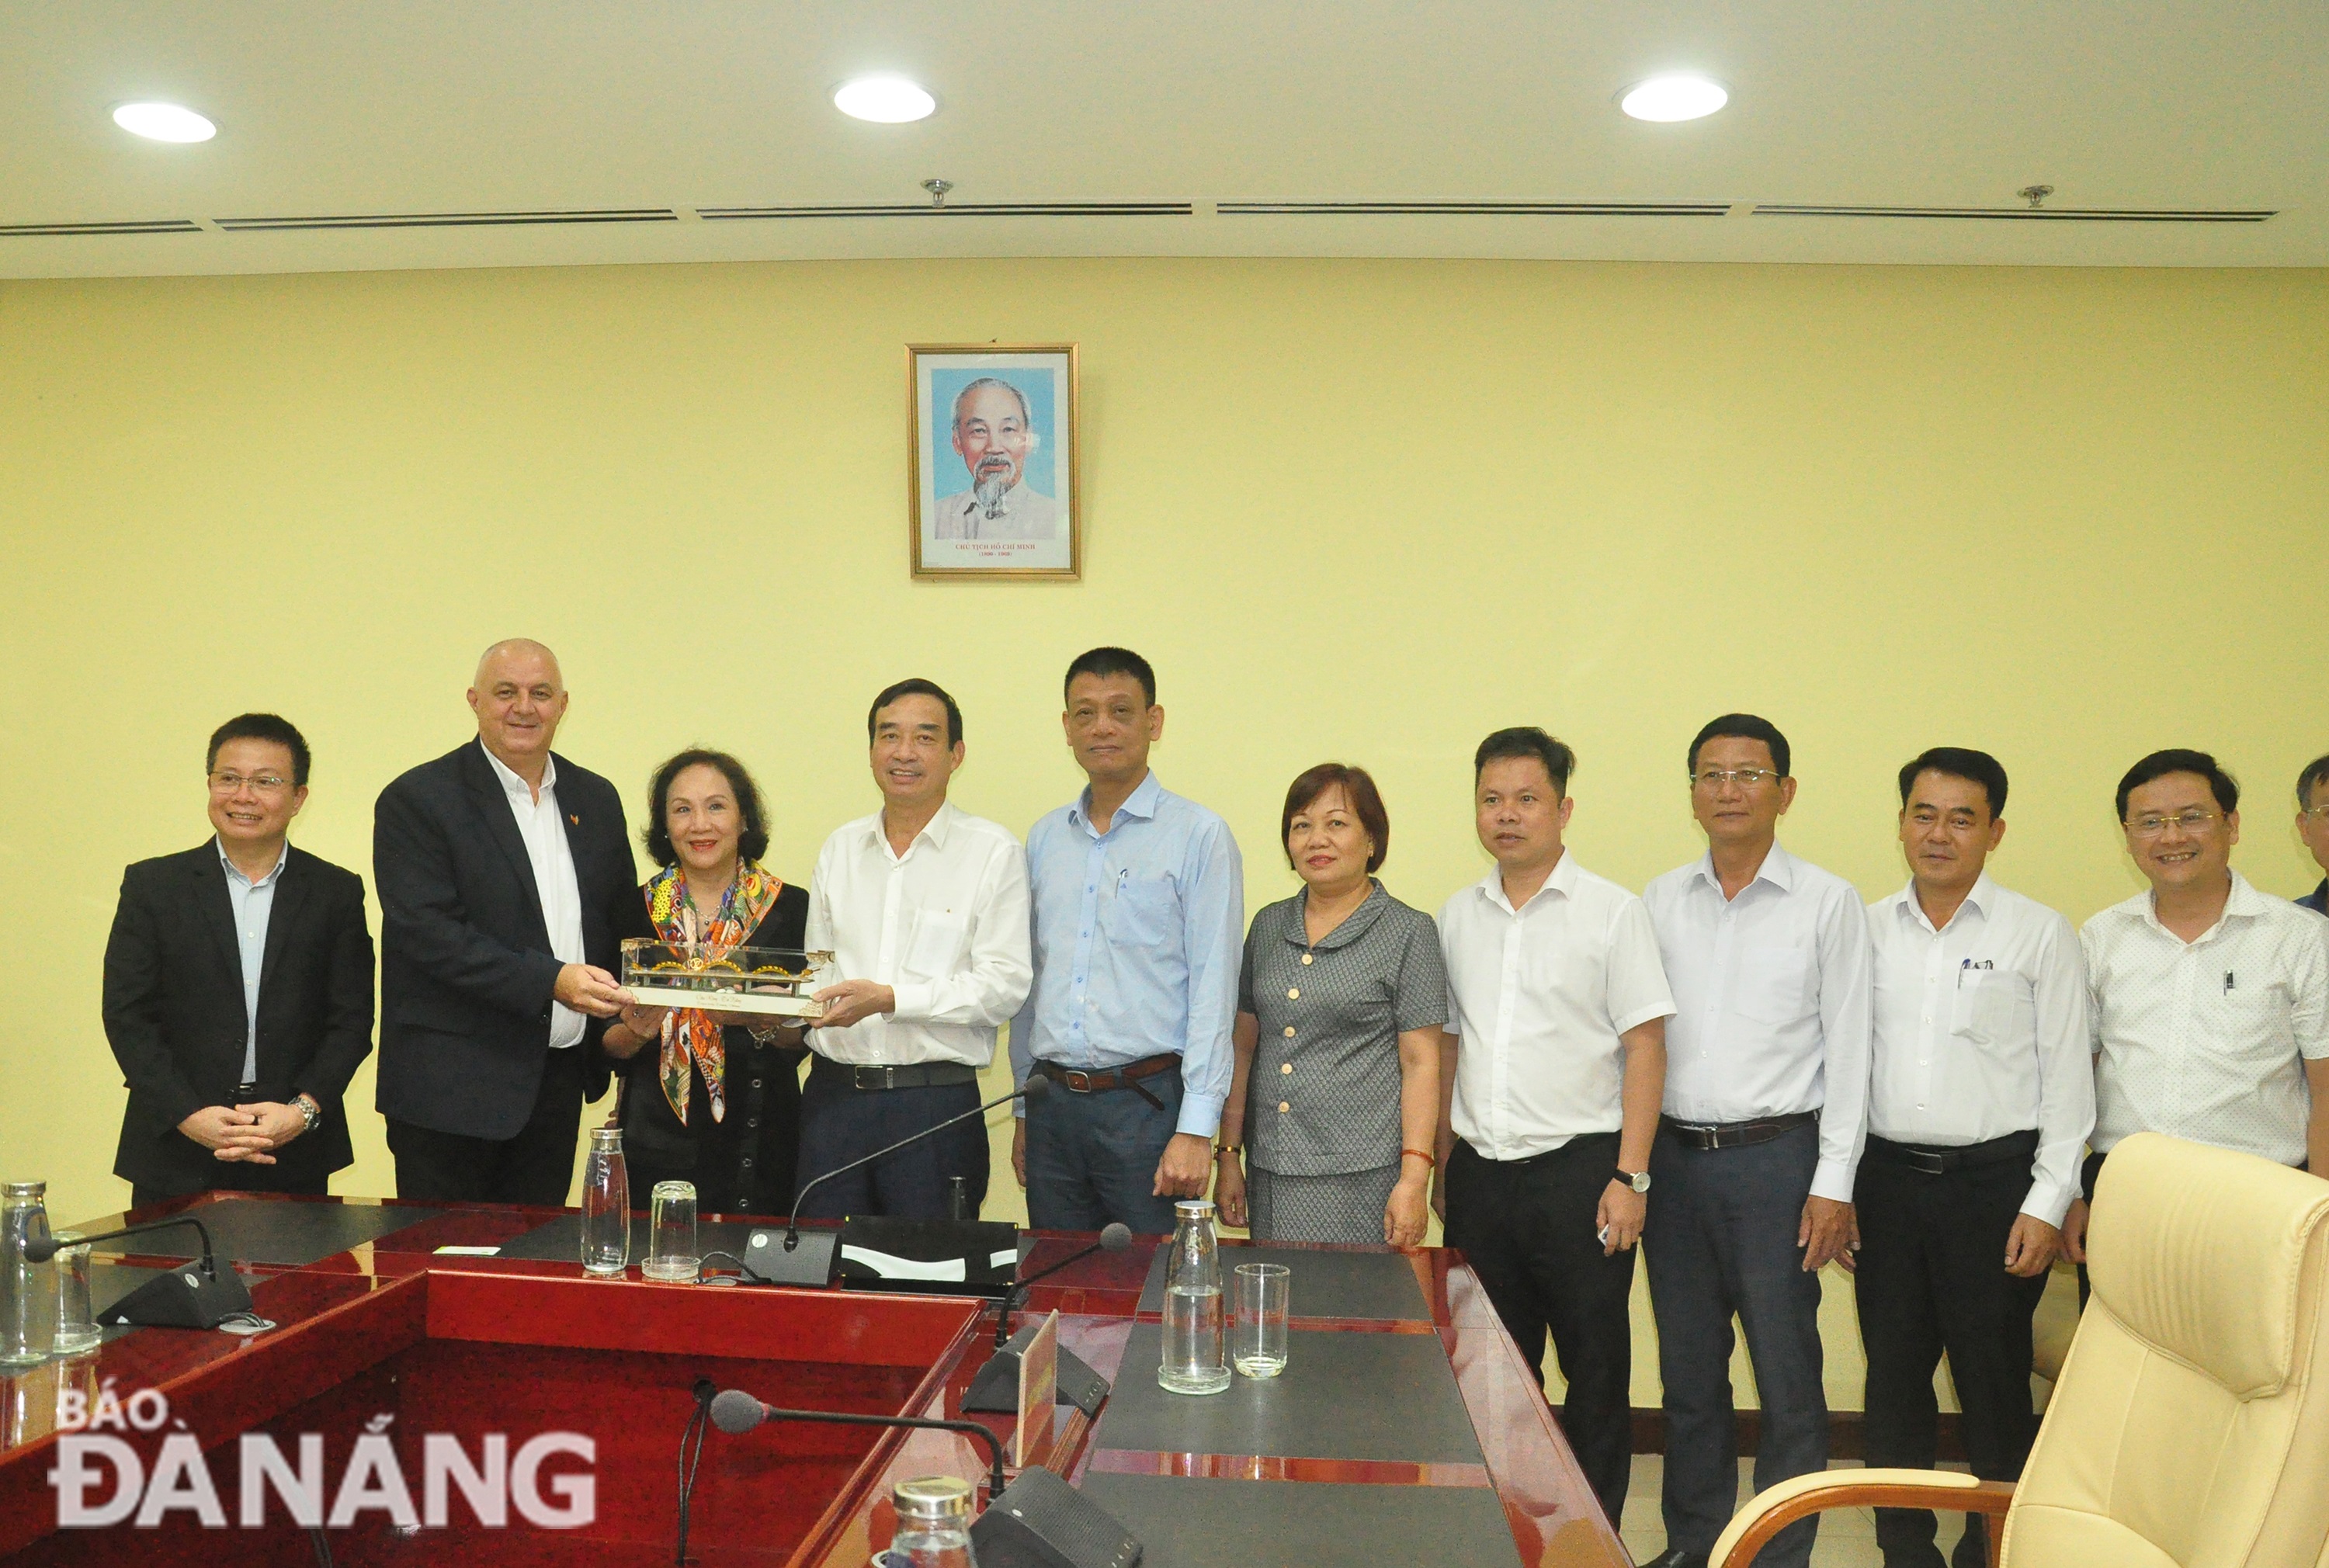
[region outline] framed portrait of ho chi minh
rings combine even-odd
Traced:
[[[919,578],[1079,579],[1080,573],[1077,352],[1074,344],[910,345],[907,351],[911,448],[910,512],[912,575]]]

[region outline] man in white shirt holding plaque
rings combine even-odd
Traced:
[[[1900,770],[1900,836],[1912,871],[1908,887],[1872,905],[1873,1047],[1867,1141],[1853,1190],[1861,1243],[1855,1276],[1857,1309],[1867,1360],[1864,1458],[1869,1466],[1929,1469],[1937,1460],[1938,1411],[1932,1379],[1946,1351],[1961,1408],[1960,1432],[1976,1478],[2017,1481],[2037,1429],[2031,1394],[2032,1324],[2078,1183],[2079,1159],[2095,1116],[2085,973],[2077,935],[2063,915],[1995,884],[1985,864],[2005,833],[2006,772],[1994,757],[1975,749],[1936,747]],[[1875,1529],[1887,1568],[1942,1568],[1930,1510],[1877,1508]],[[1985,1520],[1971,1514],[1953,1556],[1957,1568],[1981,1568],[1986,1562]]]
[[[2089,985],[2098,1115],[2082,1180],[2088,1198],[2107,1152],[2135,1131],[2153,1131],[2329,1174],[2329,921],[2294,903],[2260,894],[2228,863],[2239,838],[2239,786],[2208,753],[2173,748],[2143,757],[2120,780],[2116,801],[2131,857],[2151,888],[2094,915],[2080,931]],[[2065,1225],[2065,1251],[2083,1263],[2084,1201],[2074,1204]]]
[[[1483,881],[1453,896],[1438,921],[1449,985],[1437,1151],[1447,1244],[1461,1249],[1532,1370],[1539,1374],[1549,1329],[1568,1385],[1561,1424],[1608,1518],[1622,1517],[1631,1461],[1629,1299],[1664,1083],[1665,1023],[1674,1009],[1648,915],[1634,894],[1581,868],[1562,840],[1574,804],[1565,788],[1576,761],[1569,746],[1537,728],[1494,732],[1476,751],[1476,831],[1497,865]]]
[[[964,813],[947,801],[949,780],[965,758],[961,713],[954,699],[931,681],[909,679],[877,696],[867,718],[872,766],[883,810],[838,829],[823,846],[813,875],[806,941],[810,951],[832,950],[842,981],[816,993],[827,1010],[806,1035],[814,1057],[803,1097],[799,1186],[976,1106],[978,1073],[992,1061],[997,1028],[1019,1009],[1032,983],[1028,893],[1023,851],[1000,825]],[[957,1178],[967,1217],[976,1217],[988,1181],[987,1130],[976,1118],[818,1187],[800,1207],[804,1216],[884,1216],[919,1219],[949,1218]]]
[[[1870,950],[1864,904],[1849,882],[1792,856],[1776,843],[1777,823],[1796,796],[1787,741],[1768,719],[1730,713],[1706,724],[1688,750],[1693,812],[1710,840],[1706,857],[1654,880],[1644,892],[1677,1009],[1668,1023],[1664,1114],[1653,1152],[1645,1245],[1667,1422],[1663,1514],[1670,1547],[1655,1568],[1699,1568],[1737,1506],[1737,1441],[1729,1371],[1734,1313],[1743,1325],[1761,1406],[1756,1489],[1827,1466],[1829,1438],[1819,1326],[1820,1268],[1832,1259],[1851,1265],[1853,1184],[1864,1130],[1868,1076]],[[1817,1523],[1808,1518],[1782,1531],[1757,1559],[1761,1568],[1806,1568]]]

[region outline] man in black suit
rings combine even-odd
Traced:
[[[383,910],[382,1002],[378,1092],[401,1197],[563,1205],[571,1181],[581,1103],[604,1093],[606,1068],[590,1069],[596,1036],[629,999],[612,975],[618,952],[613,919],[620,902],[639,897],[622,808],[613,784],[551,751],[569,699],[554,654],[538,643],[514,639],[486,650],[467,698],[478,723],[478,739],[399,776],[376,803],[374,869]]]
[[[244,714],[212,735],[205,760],[213,840],[194,850],[138,862],[127,869],[105,957],[102,1010],[106,1031],[130,1092],[113,1169],[132,1184],[134,1206],[217,1188],[324,1194],[330,1175],[354,1160],[341,1096],[372,1047],[373,956],[360,877],[287,844],[288,827],[306,799],[310,749],[296,728],[274,714]]]

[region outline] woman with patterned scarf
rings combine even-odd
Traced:
[[[696,1009],[632,1007],[608,1026],[602,1042],[622,1084],[618,1109],[633,1191],[641,1205],[655,1181],[692,1180],[703,1213],[782,1214],[793,1202],[799,1111],[797,1031],[775,1018]],[[655,770],[644,837],[649,854],[662,869],[649,879],[619,936],[676,943],[692,941],[716,955],[738,946],[799,949],[809,902],[805,887],[788,886],[759,864],[768,842],[759,793],[741,764],[724,753],[690,748]]]

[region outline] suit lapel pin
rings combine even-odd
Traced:
[[[568,819],[570,825],[579,827],[580,819],[578,814],[570,814]]]

